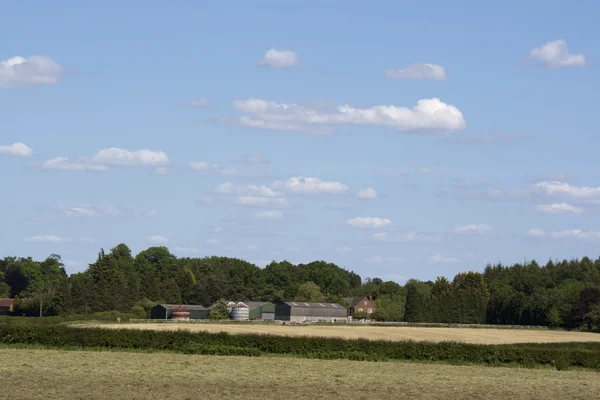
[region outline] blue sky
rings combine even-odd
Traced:
[[[109,1],[93,5],[72,1],[45,3],[7,2],[0,4],[0,156],[3,195],[0,199],[0,255],[45,257],[51,253],[61,254],[69,272],[81,271],[94,261],[98,250],[124,242],[136,252],[155,244],[165,245],[178,256],[224,255],[244,258],[262,266],[271,260],[302,262],[324,259],[366,275],[401,281],[411,278],[429,279],[466,270],[482,270],[487,263],[595,256],[600,236],[600,179],[595,97],[600,81],[597,67],[600,5],[593,1],[536,1],[495,4],[474,1],[421,3],[334,1],[176,2]]]

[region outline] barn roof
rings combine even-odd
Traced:
[[[10,298],[0,298],[0,307],[11,307],[14,303],[14,299]]]
[[[194,305],[168,304],[159,304],[157,305],[161,306],[166,309],[173,310],[180,307],[184,308],[190,311],[197,310],[207,310],[207,308],[203,306],[199,305]]]
[[[261,307],[268,304],[273,304],[269,302],[244,301],[241,302],[248,306],[250,310],[252,310],[256,308]],[[215,307],[217,303],[215,303],[208,307],[209,310],[211,310]],[[232,301],[225,301],[228,303],[236,303],[238,302]]]
[[[286,304],[291,307],[309,308],[326,309],[344,309],[346,308],[341,305],[336,303],[312,303],[297,301],[293,301],[295,302],[284,302],[282,303]]]

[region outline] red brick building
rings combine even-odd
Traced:
[[[350,297],[343,299],[348,303],[349,307],[349,315],[352,316],[357,313],[371,314],[375,312],[376,308],[372,300],[366,297]]]

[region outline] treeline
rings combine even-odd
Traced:
[[[178,258],[165,247],[151,247],[134,256],[125,244],[120,244],[108,252],[101,250],[96,260],[85,271],[68,276],[58,254],[41,261],[25,258],[8,257],[0,260],[0,297],[15,297],[17,315],[46,315],[82,314],[115,310],[143,314],[157,302],[210,305],[220,299],[247,300],[279,302],[284,300],[344,302],[343,298],[350,296],[369,296],[374,299],[377,310],[373,317],[381,321],[396,321],[450,323],[481,323],[511,325],[540,325],[571,328],[600,329],[600,258],[594,261],[586,257],[579,260],[552,262],[540,267],[535,261],[524,264],[488,266],[483,273],[471,272],[457,274],[451,282],[442,276],[434,282],[408,281],[404,286],[377,278],[362,279],[358,274],[324,261],[295,265],[287,261],[273,262],[263,269],[243,260],[224,257]]]

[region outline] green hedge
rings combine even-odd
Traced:
[[[495,365],[514,365],[526,367],[551,366],[561,369],[576,367],[600,370],[600,343],[523,344],[501,345],[480,345],[452,342],[433,343],[429,342],[411,342],[371,341],[362,339],[352,340],[333,338],[274,336],[276,335],[214,333],[181,331],[164,331],[68,327],[63,325],[47,326],[0,326],[0,344],[26,344],[62,347],[70,347],[154,350],[165,350],[190,354],[205,354],[257,356],[271,354],[285,355],[308,358],[366,360],[371,361],[404,360]]]

